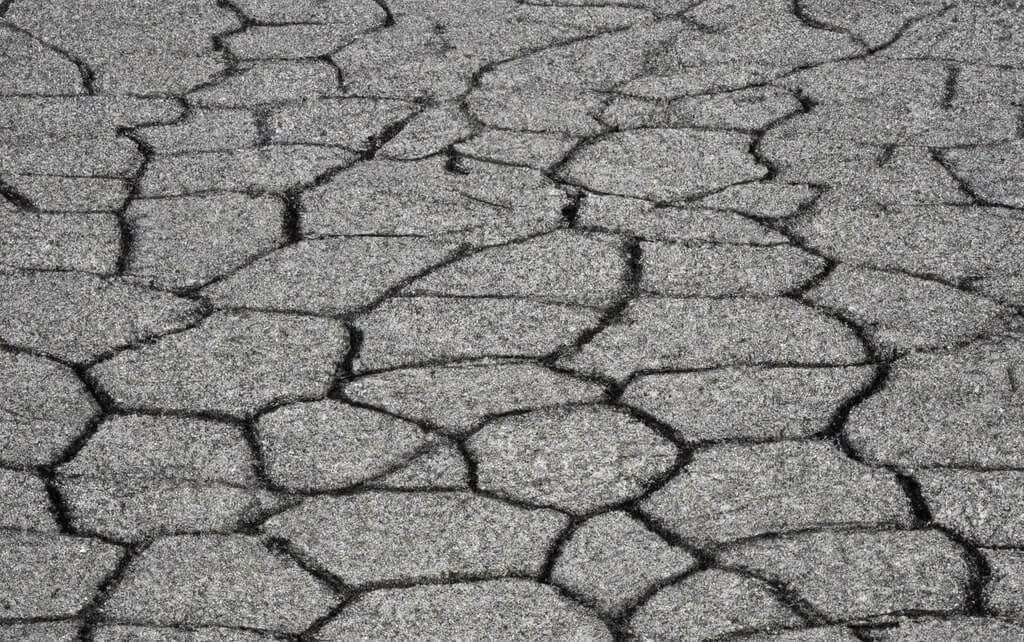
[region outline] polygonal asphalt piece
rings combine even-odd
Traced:
[[[1024,546],[1024,518],[1018,508],[1024,504],[1024,471],[1002,471],[980,472],[965,470],[940,469],[915,470],[915,478],[921,487],[921,495],[930,508],[935,522],[943,525],[984,546]]]
[[[616,510],[590,518],[572,532],[568,540],[562,547],[551,574],[553,582],[587,598],[605,612],[615,616],[641,597],[646,591],[658,583],[685,572],[695,565],[696,559],[684,550],[672,547],[627,514]]]
[[[159,288],[185,288],[200,285],[241,265],[254,256],[271,250],[282,241],[282,223],[285,211],[284,203],[269,196],[250,197],[246,195],[229,193],[203,196],[132,200],[124,214],[134,233],[126,273]]]
[[[548,549],[568,522],[567,516],[549,510],[520,508],[501,501],[466,492],[381,492],[369,491],[346,496],[309,499],[300,506],[273,517],[262,528],[272,535],[285,538],[303,554],[336,575],[348,585],[358,586],[382,582],[416,582],[444,580],[472,576],[538,575],[545,562]]]
[[[721,552],[717,556],[721,564],[747,568],[784,582],[827,617],[839,620],[851,620],[907,610],[955,611],[963,608],[970,571],[959,546],[938,531],[818,531],[756,539]]]
[[[0,558],[5,562],[0,567],[0,619],[56,618],[73,616],[93,598],[103,581],[117,566],[122,550],[118,547],[92,539],[49,534],[2,532],[0,536]]]
[[[621,398],[623,402],[649,413],[672,428],[678,438],[688,442],[714,441],[734,439],[751,440],[768,440],[806,437],[825,430],[842,403],[864,388],[871,380],[872,368],[864,366],[805,368],[803,367],[757,367],[718,368],[707,371],[643,374],[630,381]]]
[[[348,606],[318,634],[325,639],[488,640],[497,635],[509,640],[576,639],[610,642],[613,638],[605,625],[585,609],[563,597],[551,587],[520,579],[501,580],[376,590],[363,596]]]
[[[370,141],[389,126],[402,121],[414,113],[415,106],[407,102],[360,98],[310,100],[288,105],[274,111],[267,124],[270,131],[270,138],[273,143],[339,145],[354,149],[364,149],[370,145]]]
[[[472,135],[474,130],[463,112],[455,106],[442,104],[438,106],[425,108],[405,124],[400,132],[380,149],[377,156],[382,159],[416,160],[441,152]]]
[[[768,219],[789,217],[797,214],[802,206],[814,199],[815,191],[809,186],[805,185],[763,181],[732,186],[696,201],[700,206],[740,211]]]
[[[560,211],[568,201],[566,194],[537,171],[521,168],[490,165],[470,160],[460,160],[456,172],[447,171],[442,157],[409,162],[375,161],[360,163],[336,175],[328,182],[305,193],[302,202],[304,210],[303,223],[305,233],[312,236],[356,234],[404,234],[454,238],[473,243],[496,243],[554,228],[562,222]]]
[[[339,23],[365,31],[384,22],[384,14],[380,6],[371,0],[296,0],[288,2],[277,0],[235,0],[235,4],[249,17],[254,20],[272,23],[303,22]]]
[[[72,63],[34,39],[27,33],[20,33],[5,23],[0,31],[0,95],[23,93],[42,94],[59,94],[72,95],[84,92],[78,71]]]
[[[872,635],[882,642],[930,642],[937,640],[952,642],[973,642],[977,640],[1011,640],[1024,639],[1024,627],[995,618],[985,617],[953,616],[948,618],[925,617],[900,619],[896,626],[870,630]]]
[[[321,491],[345,487],[375,477],[407,459],[427,442],[425,433],[415,424],[382,413],[329,400],[281,406],[260,418],[257,427],[257,439],[266,464],[268,478],[276,484],[293,490]]]
[[[1004,324],[1009,310],[993,302],[939,283],[902,274],[852,268],[841,264],[808,293],[808,299],[819,305],[841,310],[865,327],[871,338],[881,346],[902,351],[944,347],[986,334]]]
[[[57,457],[77,436],[85,431],[89,422],[98,411],[96,403],[83,384],[70,369],[45,359],[19,353],[0,351],[0,445],[0,461],[10,465],[43,465]]]
[[[609,303],[625,280],[626,262],[619,243],[601,237],[580,234],[567,230],[560,230],[524,241],[485,249],[437,270],[409,284],[402,293],[418,295],[481,296],[509,296],[530,297],[584,305],[600,305]]]
[[[910,505],[893,475],[887,471],[874,469],[852,461],[832,445],[824,442],[784,442],[751,446],[721,446],[697,452],[686,466],[685,473],[677,476],[640,504],[641,510],[683,539],[702,545],[764,534],[841,525],[886,523],[909,527],[912,522]]]
[[[1024,343],[1016,339],[987,342],[952,351],[910,355],[895,362],[884,388],[851,410],[845,429],[851,447],[867,461],[913,469],[917,466],[955,466],[973,468],[1024,467],[1024,409],[1020,402],[1022,391],[1017,382],[1024,380]]]
[[[1018,549],[1014,550],[987,549],[982,551],[991,569],[991,577],[985,588],[984,595],[986,605],[994,615],[1005,617],[1024,625],[1024,552]]]
[[[414,457],[409,463],[395,471],[378,478],[366,482],[367,486],[373,488],[416,490],[428,489],[443,490],[464,489],[468,487],[469,472],[466,460],[459,449],[452,443],[446,440],[440,439],[430,444],[428,450],[422,454]]]
[[[475,463],[479,488],[507,497],[540,505],[552,506],[576,514],[585,514],[597,509],[628,500],[642,493],[648,485],[671,469],[678,454],[674,446],[650,428],[624,412],[598,406],[542,410],[498,418],[487,423],[465,443]]]
[[[809,281],[825,267],[824,260],[791,246],[754,247],[743,245],[707,245],[697,246],[661,243],[640,243],[644,266],[639,286],[644,292],[669,296],[686,297],[770,296],[787,292]]]
[[[80,362],[89,361],[114,349],[121,348],[188,326],[200,318],[202,307],[198,303],[169,294],[156,292],[119,279],[108,279],[86,274],[47,272],[0,272],[0,339],[8,344],[42,352],[64,360]]]
[[[600,314],[594,309],[557,304],[539,303],[521,299],[479,298],[412,297],[391,299],[372,311],[357,318],[354,324],[365,333],[365,342],[354,364],[356,371],[391,368],[427,362],[492,356],[529,357],[543,356],[572,341],[583,331],[597,324]],[[443,335],[436,332],[437,328],[447,328]]]
[[[434,367],[397,369],[358,377],[345,383],[343,390],[346,397],[356,402],[372,404],[407,417],[432,424],[449,435],[464,435],[487,416],[540,406],[600,400],[604,392],[601,386],[560,374],[533,363],[493,360],[481,360]]]
[[[327,391],[336,365],[348,347],[347,333],[342,323],[331,320],[278,314],[243,312],[220,312],[212,315],[201,324],[184,332],[165,337],[154,343],[123,352],[91,368],[90,373],[117,403],[130,407],[153,407],[194,411],[209,411],[246,415],[275,400],[323,396]]]
[[[161,533],[230,530],[252,511],[271,503],[269,496],[257,490],[250,453],[239,427],[207,420],[129,415],[106,420],[70,462],[59,467],[58,486],[66,503],[70,522],[78,529],[123,541],[134,541]]]
[[[78,634],[80,623],[73,621],[68,622],[47,622],[20,624],[0,624],[0,642],[21,642],[25,640],[45,640],[49,642],[73,642],[78,639]]]
[[[0,529],[43,532],[54,532],[58,530],[57,523],[52,514],[45,484],[42,479],[31,474],[4,469],[0,469]]]
[[[333,95],[338,92],[337,78],[332,67],[321,60],[265,61],[244,63],[235,69],[233,74],[224,78],[215,84],[203,87],[189,94],[189,101],[203,107],[248,107],[265,103],[277,103],[292,100],[305,100]]]
[[[456,152],[471,157],[503,164],[520,165],[541,170],[549,168],[565,156],[572,148],[576,140],[566,135],[529,132],[515,132],[487,129],[466,140],[455,145]]]
[[[731,132],[691,131],[664,129],[648,129],[637,131],[614,133],[584,146],[565,166],[563,172],[569,181],[597,192],[642,198],[659,201],[672,201],[722,188],[732,184],[760,179],[767,173],[767,168],[759,165],[746,151],[749,141],[747,136]]]
[[[631,301],[618,322],[608,326],[574,355],[562,358],[558,364],[574,369],[618,378],[640,369],[683,369],[771,362],[801,363],[808,364],[856,362],[864,357],[863,347],[848,327],[807,307],[787,299],[727,300],[699,299],[680,300],[645,297]]]
[[[112,177],[62,176],[24,174],[4,178],[8,183],[21,194],[31,201],[36,208],[45,211],[110,211],[118,209],[129,195],[129,184],[125,179]]]
[[[335,595],[283,554],[270,550],[260,538],[236,535],[186,535],[159,539],[129,564],[124,577],[103,606],[103,617],[140,624],[248,627],[297,633],[328,612],[337,600]]]
[[[642,603],[629,620],[629,632],[640,639],[672,640],[682,642],[686,640],[705,639],[753,628],[774,628],[799,625],[802,621],[773,592],[767,585],[755,579],[719,570],[712,569],[689,575],[659,590]]]
[[[131,625],[101,624],[95,628],[93,635],[94,642],[272,642],[281,638],[273,635],[237,629],[218,627],[204,627],[184,629],[178,628]]]
[[[303,241],[277,250],[203,290],[203,294],[217,305],[260,309],[287,310],[332,315],[354,310],[372,303],[392,287],[441,262],[455,250],[454,245],[413,238],[354,237]]]
[[[7,269],[75,270],[100,273],[114,273],[120,253],[121,236],[116,216],[108,213],[36,213],[21,211],[0,200],[0,246],[5,248],[0,260],[0,267]]]
[[[747,642],[854,642],[861,639],[855,636],[850,629],[842,626],[837,625],[800,629],[795,629],[778,632],[740,634],[730,638]]]
[[[222,150],[254,146],[259,138],[254,114],[248,109],[212,109],[211,110],[193,109],[185,120],[171,124],[140,127],[136,132],[137,136],[159,154],[173,154],[178,153]]]

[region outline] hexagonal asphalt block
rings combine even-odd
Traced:
[[[592,517],[576,528],[562,548],[552,571],[552,581],[586,598],[610,615],[619,615],[653,586],[676,575],[684,573],[696,564],[696,559],[684,550],[672,547],[627,514],[618,510]]]
[[[770,533],[847,524],[871,524],[884,523],[907,527],[912,524],[910,504],[893,475],[889,471],[870,468],[849,459],[831,444],[820,442],[785,442],[752,446],[722,446],[699,451],[681,473],[641,503],[640,508],[678,536],[698,544],[707,544]]]
[[[760,632],[731,636],[730,639],[741,640],[745,642],[853,642],[860,639],[848,627],[837,626],[828,626],[788,630],[777,632]]]
[[[640,298],[630,303],[617,323],[612,324],[599,333],[576,354],[560,359],[559,364],[576,370],[619,378],[641,369],[694,369],[720,366],[778,362],[790,364],[852,363],[864,359],[864,349],[848,327],[809,308],[787,299],[732,300]]]
[[[25,531],[54,532],[58,530],[56,521],[51,511],[51,507],[44,480],[31,474],[4,469],[0,469],[0,528]]]
[[[783,581],[827,617],[844,620],[850,620],[909,610],[954,611],[963,608],[970,573],[959,546],[937,531],[819,531],[759,539],[722,551],[717,557],[721,564],[744,567]]]
[[[116,216],[110,213],[33,213],[6,206],[6,202],[0,202],[0,243],[5,249],[0,265],[5,269],[75,270],[111,274],[115,271],[121,248],[120,230]]]
[[[477,640],[490,639],[495,635],[518,640],[557,639],[582,639],[607,642],[613,639],[606,626],[593,615],[560,595],[551,587],[524,580],[502,580],[377,590],[364,595],[347,607],[318,634],[327,639],[444,639]]]
[[[25,354],[0,350],[0,397],[3,401],[0,407],[0,460],[11,465],[42,465],[48,463],[62,453],[86,428],[99,409],[89,392],[71,369],[46,359]]]
[[[712,569],[691,574],[655,592],[633,613],[628,625],[630,633],[640,639],[677,640],[707,639],[752,628],[774,628],[798,625],[802,622],[767,585],[755,579],[724,571]]]
[[[308,312],[327,315],[335,315],[353,311],[372,303],[392,288],[432,266],[440,263],[455,251],[455,246],[421,239],[366,237],[302,241],[275,251],[204,289],[201,293],[219,306]]]
[[[106,420],[72,460],[58,469],[58,486],[66,503],[70,519],[75,528],[123,541],[138,541],[147,537],[174,532],[231,531],[242,520],[262,507],[274,504],[272,497],[256,488],[251,455],[240,429],[235,426],[207,420],[129,415]]]
[[[362,98],[309,100],[280,107],[275,110],[268,121],[271,140],[276,143],[342,145],[355,150],[365,149],[372,139],[388,126],[400,122],[415,113],[415,106],[403,101]]]
[[[910,468],[921,466],[955,466],[975,468],[1024,467],[1024,410],[1019,402],[1021,391],[1015,382],[1024,380],[1024,343],[1018,337],[980,342],[958,350],[941,351],[931,354],[912,354],[895,362],[884,388],[855,407],[850,414],[845,430],[851,445],[865,460]]]
[[[1024,517],[1018,508],[1024,504],[1024,472],[1016,471],[979,472],[964,470],[927,469],[915,471],[915,478],[920,486],[922,496],[932,512],[935,521],[984,546],[1024,546]]]
[[[493,499],[465,492],[379,492],[371,491],[340,497],[324,497],[308,500],[302,505],[271,518],[263,527],[267,532],[286,539],[348,584],[357,586],[382,582],[411,582],[471,576],[538,575],[545,562],[548,550],[568,522],[568,517],[550,510],[521,508]]]
[[[45,640],[49,642],[73,642],[79,638],[78,634],[80,626],[79,622],[49,622],[18,624],[0,624],[0,642],[20,642],[24,640]]]
[[[982,551],[991,569],[991,577],[984,590],[985,603],[993,614],[1007,618],[1024,625],[1024,551],[1003,549],[983,549]]]
[[[418,295],[481,296],[507,296],[530,297],[584,305],[606,305],[617,295],[625,280],[627,266],[620,242],[567,230],[558,231],[524,241],[486,249],[459,260],[409,284],[402,293]]]
[[[559,304],[540,303],[521,299],[481,298],[410,297],[391,299],[353,322],[364,332],[365,341],[354,365],[357,372],[421,364],[431,362],[484,357],[542,357],[575,340],[578,335],[597,324],[600,314],[596,309]],[[445,333],[438,333],[436,328],[446,328]]]
[[[189,94],[189,101],[204,107],[249,107],[266,103],[276,103],[336,95],[339,90],[335,71],[321,59],[287,61],[256,61],[244,63],[238,66],[231,75],[221,78],[217,83],[205,86]]]
[[[722,188],[732,184],[759,179],[766,175],[767,168],[759,165],[747,152],[749,136],[732,132],[675,130],[671,129],[648,129],[613,133],[583,147],[562,170],[569,181],[595,191],[660,201],[674,201]]]
[[[1006,323],[1010,310],[988,300],[938,283],[900,274],[866,270],[840,265],[828,275],[824,281],[808,292],[808,299],[818,304],[844,311],[865,328],[870,337],[881,346],[902,351],[946,347],[993,331]]]
[[[121,548],[93,539],[51,534],[4,532],[0,534],[0,559],[4,560],[0,574],[0,618],[19,619],[72,617],[94,597],[105,578],[115,569],[122,554]]]
[[[93,639],[97,642],[270,642],[281,639],[273,634],[218,627],[204,627],[184,629],[178,628],[131,625],[101,624],[94,628]]]
[[[61,272],[20,272],[0,274],[0,339],[11,345],[40,351],[68,361],[86,362],[112,350],[122,348],[190,325],[201,317],[202,306],[194,301],[144,288],[120,279],[107,279],[91,275]]]
[[[159,539],[129,564],[123,579],[112,592],[102,608],[105,617],[139,624],[242,627],[296,633],[301,632],[335,605],[337,597],[283,554],[271,552],[260,538],[237,535],[187,535]]]
[[[193,108],[184,120],[172,124],[143,126],[136,130],[136,135],[159,154],[170,154],[188,152],[211,151],[254,146],[257,142],[258,133],[254,114],[246,108],[206,110]]]
[[[349,486],[379,475],[408,459],[427,442],[427,436],[416,424],[382,413],[329,400],[294,404],[278,408],[260,418],[257,427],[257,439],[267,465],[267,476],[275,483],[293,490],[310,491],[324,491]]]
[[[436,439],[426,452],[413,458],[409,463],[394,471],[381,477],[366,482],[367,487],[378,488],[416,490],[430,489],[435,490],[458,490],[468,488],[469,478],[468,465],[460,450],[452,443],[443,439]]]
[[[541,505],[553,506],[576,514],[585,514],[597,509],[628,500],[644,492],[649,484],[670,470],[675,463],[677,451],[673,444],[625,412],[602,406],[541,410],[499,418],[487,423],[465,443],[471,457],[476,462],[477,482],[480,488],[514,499]]]
[[[154,407],[194,412],[209,411],[246,415],[275,400],[322,396],[327,392],[335,367],[348,346],[348,335],[342,322],[326,319],[253,312],[223,312],[214,314],[194,328],[122,353],[93,367],[89,372],[117,403],[131,407]]]
[[[851,398],[872,380],[872,368],[865,366],[811,368],[791,367],[754,367],[720,368],[704,371],[641,375],[631,380],[622,396],[622,401],[649,413],[672,428],[679,439],[690,442],[714,441],[734,439],[751,440],[768,440],[806,437],[825,430],[843,401]]]
[[[709,245],[693,247],[688,245],[644,242],[640,246],[644,264],[639,287],[646,293],[682,297],[777,296],[795,289],[808,282],[823,270],[825,265],[824,260],[791,246],[754,247],[746,245]]]
[[[953,616],[948,618],[925,617],[900,619],[896,626],[874,629],[870,632],[883,642],[930,642],[934,640],[942,640],[952,642],[972,642],[976,640],[1011,640],[1024,639],[1024,626],[1016,625],[996,618]]]
[[[345,396],[357,402],[372,404],[404,416],[427,422],[452,435],[465,435],[488,416],[547,405],[598,401],[605,392],[601,386],[560,374],[536,364],[501,360],[480,360],[435,367],[397,369],[358,377],[347,382],[343,388]]]

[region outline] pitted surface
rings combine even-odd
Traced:
[[[1024,3],[1016,0],[135,0],[0,0],[0,642],[326,642],[356,640],[755,640],[769,642],[1024,641]]]

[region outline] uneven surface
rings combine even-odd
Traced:
[[[765,642],[1024,642],[1024,2],[992,0],[0,0],[0,641],[171,642],[297,642],[367,640],[755,640]]]

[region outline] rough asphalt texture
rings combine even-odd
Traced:
[[[741,640],[769,642],[1024,641],[1024,2],[923,0],[0,0],[0,641],[225,642],[392,640]]]

